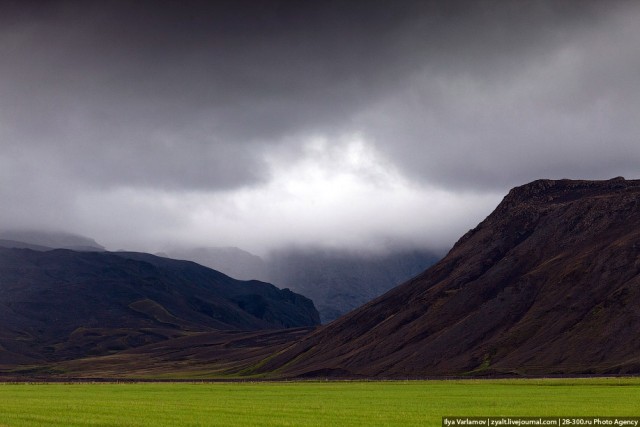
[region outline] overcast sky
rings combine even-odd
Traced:
[[[354,248],[374,248],[403,244],[445,248],[489,214],[510,188],[538,178],[606,179],[617,176],[640,178],[640,2],[634,1],[310,1],[62,1],[38,2],[0,0],[0,228],[42,228],[86,234],[111,249],[160,250],[164,245],[235,246],[260,254],[283,245],[321,245]]]

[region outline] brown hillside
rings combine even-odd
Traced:
[[[260,368],[261,372],[275,371],[285,376],[312,376],[321,375],[387,377],[409,377],[435,375],[510,373],[525,374],[640,373],[640,181],[618,178],[607,181],[539,180],[511,190],[494,212],[475,228],[462,237],[443,260],[417,277],[308,336],[271,359]]]

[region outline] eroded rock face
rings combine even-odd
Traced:
[[[340,376],[370,376],[393,377],[435,375],[510,373],[521,374],[634,373],[640,372],[640,250],[640,181],[616,178],[606,181],[539,180],[511,190],[491,215],[461,238],[442,261],[410,281],[311,335],[264,366],[265,370],[281,367],[286,374],[294,376],[326,371],[341,372]]]

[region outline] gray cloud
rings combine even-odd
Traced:
[[[397,67],[383,38],[371,32],[386,26],[381,17],[370,13],[360,24],[350,21],[361,8],[347,6],[351,11],[302,9],[297,2],[274,2],[256,7],[255,2],[192,2],[193,9],[173,2],[148,2],[145,8],[130,2],[59,2],[49,6],[48,13],[40,12],[4,26],[0,50],[5,58],[0,76],[5,123],[23,137],[20,144],[56,145],[46,156],[76,170],[83,177],[104,184],[161,185],[210,188],[232,187],[264,178],[261,152],[287,136],[316,131],[326,132],[341,126],[352,113],[385,87],[383,77]],[[383,54],[371,51],[379,44]],[[390,32],[398,22],[392,20]]]
[[[636,176],[640,153],[637,137],[640,125],[634,117],[640,106],[640,92],[637,85],[640,56],[639,32],[635,23],[639,13],[637,5],[608,3],[609,9],[600,9],[601,16],[549,28],[537,21],[544,16],[528,16],[531,22],[541,24],[538,31],[528,34],[520,49],[502,49],[492,33],[471,43],[481,52],[488,53],[487,58],[479,59],[470,52],[454,57],[463,64],[447,67],[440,57],[433,66],[427,62],[409,80],[407,86],[363,113],[361,124],[380,147],[416,178],[455,187],[501,188],[541,177],[561,178],[566,177],[605,178],[624,174]],[[502,37],[518,36],[518,21],[506,20],[498,33]]]
[[[388,230],[377,220],[357,221],[358,216],[380,205],[368,201],[401,185],[412,189],[399,205],[416,213],[398,216],[428,241],[438,219],[429,214],[429,224],[424,224],[426,205],[416,199],[441,200],[443,223],[466,193],[480,199],[449,232],[449,242],[487,213],[488,204],[511,187],[539,177],[607,178],[618,175],[637,176],[640,93],[640,31],[636,24],[640,7],[632,1],[427,1],[309,2],[277,1],[183,2],[69,1],[0,3],[0,193],[0,221],[11,226],[67,228],[130,245],[154,238],[191,240],[226,235],[225,244],[233,244],[233,235],[219,228],[223,225],[238,235],[245,227],[266,247],[304,235],[309,242],[335,232],[341,245],[356,223],[360,245],[368,234],[409,237],[410,229],[393,224],[393,215],[385,211]],[[304,193],[294,204],[284,179],[312,185],[318,193],[357,179],[361,183],[347,188],[369,194],[357,207],[328,209],[338,200],[354,199],[345,192],[320,207],[324,218],[313,216],[317,197]],[[336,176],[335,160],[320,154],[347,152],[355,134],[375,161],[350,162],[346,181],[325,179],[327,187],[321,190],[314,169]],[[372,182],[369,167],[389,170],[378,179],[394,179],[392,186]],[[246,208],[267,211],[268,222],[260,223]],[[326,144],[324,151],[308,150],[319,137]],[[250,245],[251,237],[239,236],[237,240]],[[448,239],[439,234],[436,240],[444,246]]]

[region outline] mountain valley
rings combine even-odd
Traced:
[[[4,377],[91,378],[353,378],[414,378],[453,376],[623,375],[640,373],[640,315],[637,308],[640,304],[640,180],[615,179],[604,181],[540,180],[512,189],[485,220],[461,237],[444,258],[413,278],[326,325],[318,326],[320,317],[310,299],[259,281],[239,281],[199,264],[140,253],[81,252],[65,250],[0,249],[0,371]],[[325,268],[319,260],[317,273]]]

